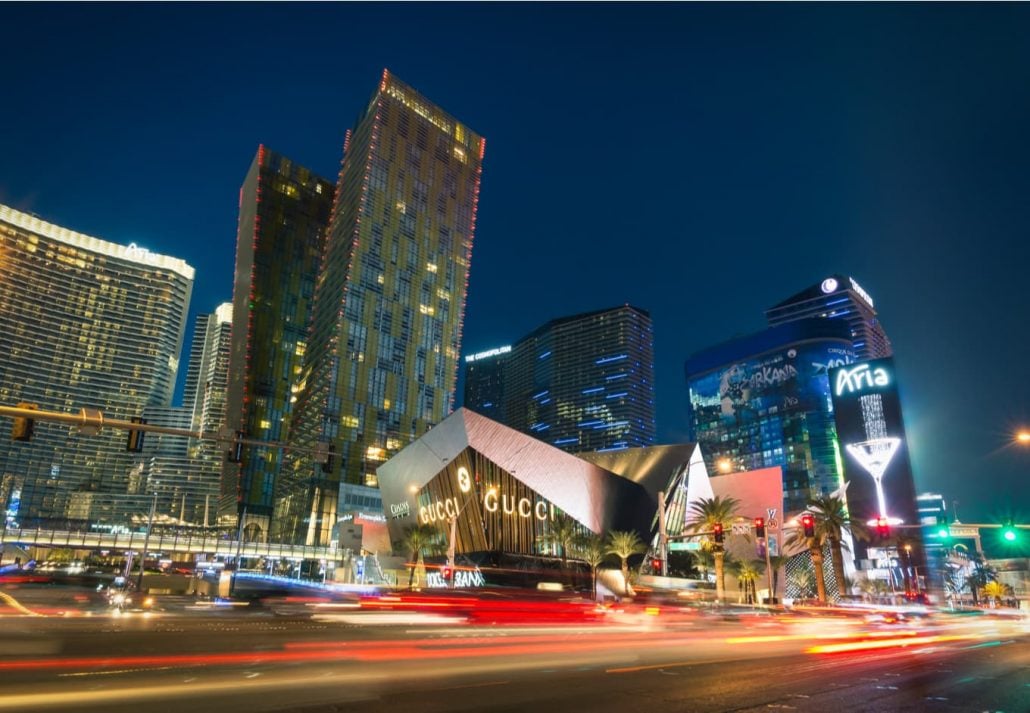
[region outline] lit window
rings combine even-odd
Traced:
[[[271,422],[267,420],[262,419],[260,422],[260,428],[266,430],[270,428],[271,426]]]
[[[383,274],[379,274],[377,278],[377,280],[378,284],[382,285],[385,281],[384,276]]]
[[[427,263],[427,268],[426,266],[427,271],[431,272],[432,273],[436,273],[438,269],[437,265],[433,263]]]
[[[370,487],[378,487],[378,481],[377,476],[373,473],[364,473],[364,485]]]
[[[350,415],[345,416],[341,417],[341,424],[346,427],[355,428],[359,427],[359,420],[356,416]]]
[[[428,315],[434,315],[434,308],[430,306],[424,304],[420,304],[419,309],[421,314]]]

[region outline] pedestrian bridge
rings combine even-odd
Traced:
[[[38,529],[14,529],[8,528],[0,536],[0,542],[24,547],[31,546],[68,548],[75,549],[132,550],[141,551],[145,545],[148,552],[174,553],[196,555],[203,554],[220,557],[254,557],[305,560],[325,560],[329,562],[340,562],[346,553],[335,547],[316,547],[278,543],[244,542],[223,538],[206,533],[177,532],[173,533],[152,532],[148,539],[146,533],[137,532],[119,533]]]

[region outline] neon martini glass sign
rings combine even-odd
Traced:
[[[880,517],[899,522],[896,518],[889,518],[887,514],[885,496],[882,485],[882,480],[887,468],[897,451],[901,443],[901,439],[892,437],[874,439],[845,446],[850,455],[869,473],[875,482]]]

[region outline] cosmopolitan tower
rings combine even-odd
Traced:
[[[311,326],[303,371],[298,382],[289,451],[279,485],[275,517],[277,540],[327,545],[335,521],[340,482],[377,485],[376,467],[445,417],[452,407],[485,140],[385,70],[379,87],[346,140],[322,266],[316,283]],[[329,454],[319,454],[321,444],[328,444]]]

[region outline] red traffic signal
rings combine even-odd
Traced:
[[[441,575],[445,582],[449,582],[451,579],[453,574],[452,569],[448,566],[444,566],[440,568]]]
[[[802,514],[801,521],[803,532],[805,537],[814,537],[814,517],[808,513]]]
[[[765,522],[764,518],[758,517],[754,519],[754,523],[755,533],[757,538],[765,538],[766,534],[765,527]]]
[[[713,526],[713,531],[714,541],[719,544],[723,543],[724,539],[723,524],[717,521]]]
[[[661,573],[662,569],[662,562],[661,558],[653,558],[652,564],[652,568],[653,572],[657,573]]]
[[[882,516],[877,518],[876,523],[876,530],[879,537],[884,540],[890,537],[890,528],[888,519]]]

